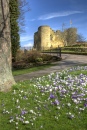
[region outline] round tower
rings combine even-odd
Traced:
[[[50,43],[50,27],[48,26],[41,26],[38,28],[38,32],[40,40],[40,45],[41,49],[44,48],[50,47],[51,46]]]

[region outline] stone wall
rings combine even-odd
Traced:
[[[34,33],[34,48],[37,48],[38,50],[45,49],[49,49],[51,47],[55,48],[59,46],[60,47],[64,46],[64,45],[57,32],[59,31],[54,32],[56,31],[52,30],[49,26],[40,26],[38,29],[38,31]]]

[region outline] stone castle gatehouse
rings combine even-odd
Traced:
[[[38,49],[39,50],[43,49],[47,49],[51,47],[53,48],[57,48],[59,45],[59,47],[63,47],[64,45],[62,40],[59,35],[60,34],[60,30],[55,31],[53,30],[48,26],[40,26],[38,29],[38,31],[34,33],[34,48]]]

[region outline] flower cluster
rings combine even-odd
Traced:
[[[67,119],[71,119],[73,120],[79,118],[83,115],[81,114],[86,111],[87,111],[87,75],[82,74],[82,73],[78,75],[72,75],[69,73],[76,71],[83,70],[83,71],[87,70],[87,66],[81,67],[78,66],[78,67],[68,69],[61,72],[52,73],[46,76],[41,77],[33,80],[33,79],[28,82],[26,87],[22,87],[26,84],[25,82],[21,83],[19,88],[13,90],[11,95],[12,97],[10,103],[11,101],[12,106],[11,108],[6,106],[6,105],[2,105],[2,112],[4,116],[7,115],[8,115],[9,119],[9,123],[15,123],[16,129],[19,129],[20,123],[24,127],[29,124],[30,127],[35,128],[38,123],[37,122],[43,118],[44,119],[45,117],[50,115],[50,119],[52,116],[52,119],[59,121],[61,117],[62,116]],[[44,127],[43,122],[41,125],[40,123],[39,129],[45,128]],[[7,100],[5,104],[9,104],[9,102]],[[2,103],[3,104],[3,100]]]

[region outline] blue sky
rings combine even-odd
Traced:
[[[34,42],[34,34],[38,29],[39,26],[46,25],[50,26],[53,30],[62,30],[62,26],[63,24],[65,25],[64,28],[69,28],[70,26],[70,21],[72,21],[72,22],[71,26],[77,28],[79,34],[83,35],[86,39],[87,41],[87,0],[26,0],[29,1],[30,9],[31,9],[30,11],[26,13],[25,18],[25,25],[24,30],[27,32],[20,34],[20,43],[21,47],[32,46],[33,46]]]

